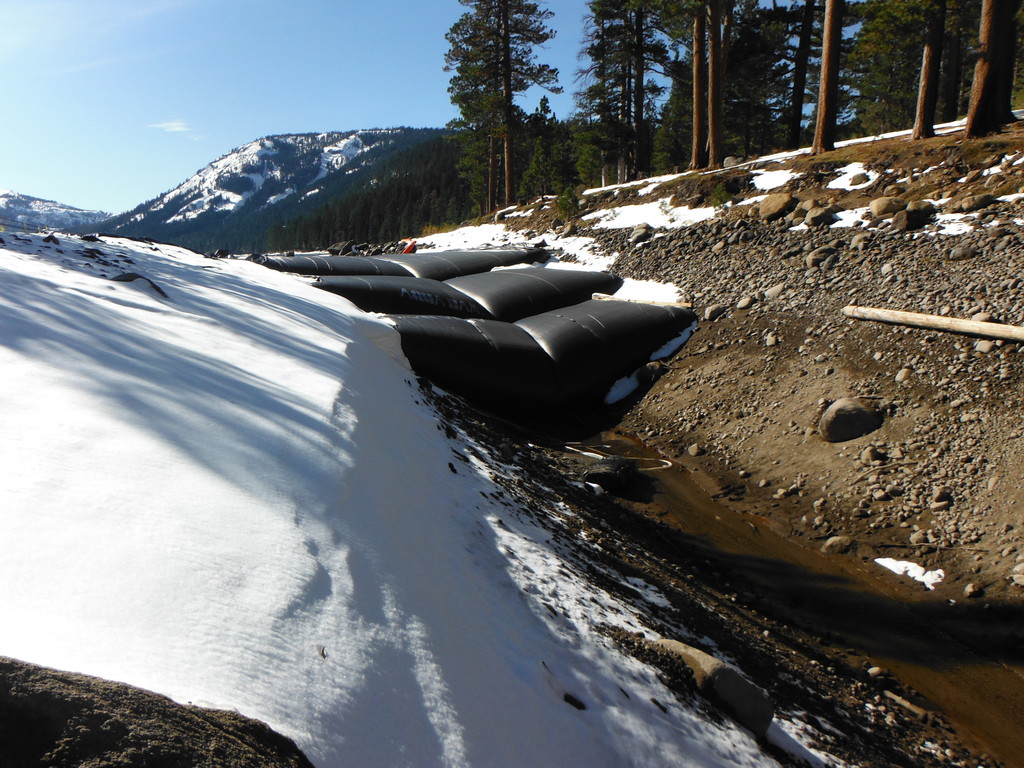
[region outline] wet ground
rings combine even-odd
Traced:
[[[1024,625],[1024,613],[1019,605],[942,600],[933,596],[922,584],[886,571],[869,558],[836,557],[811,548],[765,517],[739,512],[713,498],[731,493],[702,471],[662,460],[635,440],[611,433],[587,442],[613,455],[637,458],[645,481],[626,502],[634,511],[659,520],[685,535],[692,559],[695,555],[715,564],[758,610],[818,638],[826,655],[874,678],[898,680],[903,696],[882,686],[885,703],[924,720],[939,715],[953,726],[958,737],[983,761],[991,756],[1008,766],[1024,766],[1024,654],[1015,639],[1015,630]]]

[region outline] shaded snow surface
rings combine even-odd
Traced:
[[[496,490],[491,473],[501,468],[471,459],[467,437],[448,438],[412,383],[393,328],[296,278],[241,261],[211,260],[177,248],[110,239],[100,244],[105,264],[79,254],[85,243],[66,237],[57,245],[8,237],[0,249],[0,405],[5,416],[0,494],[1,655],[126,682],[194,703],[238,710],[290,735],[318,766],[613,766],[646,765],[734,766],[771,764],[748,734],[733,725],[713,723],[665,690],[652,670],[621,654],[593,628],[598,622],[643,630],[632,610],[588,582],[556,536],[515,507],[482,495]],[[109,280],[125,270],[146,276],[151,282]],[[554,499],[537,517],[567,513]],[[587,706],[582,711],[567,703],[567,693]]]

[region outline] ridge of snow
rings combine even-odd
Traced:
[[[76,256],[84,241],[63,235],[59,246],[29,236],[0,246],[0,404],[7,417],[0,455],[7,481],[0,485],[0,527],[7,554],[0,561],[0,579],[20,589],[0,592],[0,654],[129,683],[185,701],[238,710],[295,739],[318,768],[352,765],[686,765],[702,768],[773,765],[748,732],[672,695],[653,670],[621,652],[599,629],[603,623],[647,634],[640,607],[623,603],[592,582],[573,530],[569,511],[554,498],[541,509],[497,481],[510,470],[464,435],[447,436],[415,384],[393,327],[303,280],[242,260],[211,260],[181,248],[106,237],[103,264]],[[146,279],[112,281],[127,264]],[[646,587],[645,600],[657,606],[659,593]]]

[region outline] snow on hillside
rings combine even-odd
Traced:
[[[389,324],[304,281],[245,261],[207,259],[182,249],[109,238],[97,243],[7,236],[0,248],[0,406],[6,417],[0,456],[1,581],[11,587],[0,596],[0,654],[135,684],[185,701],[239,710],[291,736],[318,766],[381,765],[760,766],[773,764],[747,732],[728,722],[713,722],[665,689],[653,670],[622,654],[594,626],[598,623],[645,631],[636,611],[590,583],[550,530],[501,500],[494,478],[507,469],[463,435],[447,436],[417,388]],[[555,498],[536,518],[567,513]],[[654,605],[663,597],[639,583],[636,589]]]
[[[108,218],[110,214],[99,211],[84,210],[49,200],[41,199],[7,190],[0,189],[0,230],[33,230],[38,228],[61,229],[85,227]]]

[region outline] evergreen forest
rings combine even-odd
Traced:
[[[913,138],[931,137],[934,125],[967,116],[967,135],[984,135],[1015,119],[1010,109],[1021,102],[1021,54],[1016,30],[1023,14],[1018,0],[590,0],[577,72],[559,72],[542,61],[545,46],[555,45],[551,11],[533,0],[459,0],[465,10],[447,34],[446,70],[451,73],[449,95],[460,116],[450,124],[451,134],[416,147],[381,164],[380,173],[313,212],[275,227],[268,236],[269,248],[322,248],[337,240],[386,241],[419,234],[425,227],[442,227],[548,194],[570,199],[581,189],[670,172],[721,167],[736,159],[804,146],[823,153],[843,138],[914,127]],[[560,91],[571,88],[576,106],[571,115],[555,116],[545,95],[524,109],[525,95]]]

